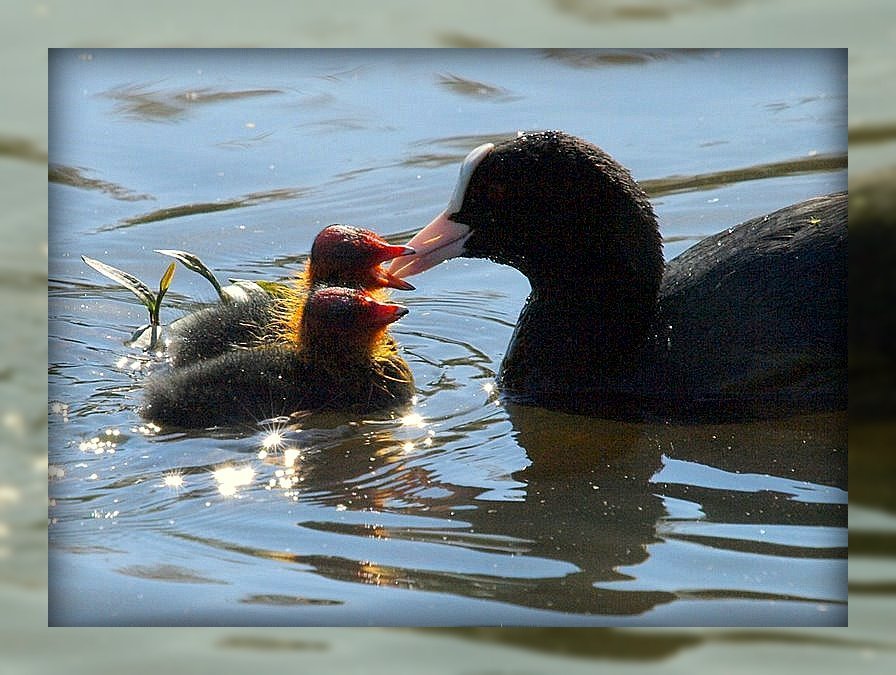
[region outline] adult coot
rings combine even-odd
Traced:
[[[448,208],[407,243],[417,254],[393,262],[390,271],[404,278],[454,256],[485,258],[517,268],[530,280],[531,289],[500,370],[499,384],[506,399],[522,403],[621,419],[658,418],[673,421],[730,421],[845,408],[847,399],[847,195],[843,193],[815,198],[754,219],[707,238],[665,265],[657,221],[647,196],[624,167],[597,146],[558,130],[523,134],[504,143],[480,145],[467,156]]]

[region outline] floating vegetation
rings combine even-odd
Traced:
[[[222,301],[226,303],[230,299],[227,295],[211,270],[195,255],[185,251],[169,249],[158,249],[155,252],[172,257],[179,261],[188,269],[199,274],[208,280],[212,284]]]
[[[185,251],[169,249],[160,249],[155,252],[174,258],[180,262],[188,269],[201,275],[212,284],[222,302],[231,302],[244,301],[254,296],[265,295],[277,296],[283,289],[282,285],[271,282],[258,282],[246,280],[230,280],[230,284],[222,287],[212,271],[195,255]]]
[[[82,255],[82,260],[93,269],[131,291],[149,311],[150,321],[149,326],[141,327],[132,338],[132,343],[140,343],[144,338],[146,331],[149,330],[149,341],[146,350],[151,351],[155,348],[158,338],[160,323],[160,311],[162,300],[171,284],[176,267],[176,263],[170,263],[163,274],[159,283],[159,290],[154,292],[138,278],[124,271],[95,259]]]
[[[154,350],[158,342],[161,325],[160,316],[161,303],[173,279],[176,262],[171,262],[166,269],[160,281],[159,290],[155,293],[144,283],[133,275],[101,261],[82,255],[82,260],[92,268],[132,292],[148,310],[150,315],[150,323],[137,329],[126,343],[130,346],[149,352]],[[274,282],[239,280],[231,279],[228,285],[222,286],[210,268],[196,255],[186,251],[171,249],[161,249],[156,252],[173,258],[191,271],[199,274],[213,285],[220,299],[223,303],[246,301],[253,297],[264,296],[278,297],[285,292],[285,285]]]

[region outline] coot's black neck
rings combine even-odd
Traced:
[[[572,261],[558,274],[556,269],[547,276],[525,269],[533,289],[523,308],[501,369],[500,382],[503,392],[513,400],[542,406],[623,415],[629,406],[637,407],[637,403],[623,400],[622,385],[626,377],[637,365],[639,354],[653,327],[657,309],[657,297],[662,270],[661,252],[655,253],[651,270],[610,270],[605,257],[584,251],[577,261]]]

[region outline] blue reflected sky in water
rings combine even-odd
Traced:
[[[252,225],[280,229],[285,249],[301,253],[320,222],[366,218],[386,233],[415,229],[447,199],[457,170],[456,162],[420,167],[429,155],[464,155],[464,136],[514,133],[517,129],[562,128],[595,141],[631,169],[637,179],[696,174],[827,153],[846,152],[844,51],[649,52],[642,63],[605,66],[547,57],[532,51],[440,52],[418,51],[160,51],[117,52],[57,53],[51,68],[52,162],[90,168],[101,155],[103,178],[157,198],[149,207],[222,199],[282,187],[312,191],[305,200],[254,207]],[[808,188],[800,177],[792,177],[793,191],[768,183],[760,190],[747,190],[680,225],[677,212],[664,222],[666,235],[703,234],[794,201]],[[91,223],[95,228],[141,211],[130,203],[106,204]],[[204,91],[280,92],[214,102],[189,102]],[[499,91],[462,93],[443,82],[452,75],[487,85]],[[154,117],[126,95],[150,95],[171,111]],[[822,174],[811,177],[818,192],[829,191],[843,178]],[[158,237],[158,227],[146,227],[144,238]]]

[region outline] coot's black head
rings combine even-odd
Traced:
[[[599,274],[622,283],[645,283],[655,295],[663,269],[661,243],[656,220],[648,199],[627,170],[600,148],[561,131],[530,132],[496,145],[487,144],[474,149],[463,162],[457,187],[447,209],[408,243],[417,253],[393,262],[391,271],[402,277],[418,273],[445,259],[458,256],[486,258],[515,267],[524,273],[535,286],[571,282],[581,275]]]

